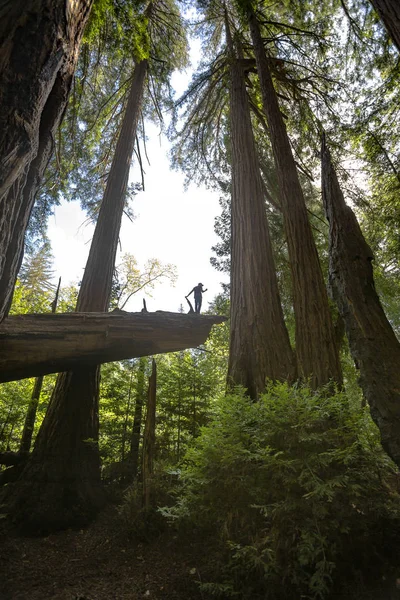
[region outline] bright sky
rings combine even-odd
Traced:
[[[159,128],[149,124],[146,131],[148,138],[147,149],[150,165],[145,165],[145,191],[138,194],[133,201],[133,208],[136,218],[133,223],[124,216],[120,237],[122,253],[132,253],[141,267],[150,258],[157,258],[164,263],[171,263],[177,267],[178,279],[174,288],[168,281],[156,286],[151,298],[146,296],[147,306],[149,311],[161,310],[178,311],[181,304],[188,309],[184,296],[201,281],[208,290],[203,297],[203,310],[207,309],[208,304],[221,290],[220,281],[228,282],[228,276],[218,272],[210,266],[211,248],[219,240],[214,232],[214,217],[220,214],[218,194],[201,187],[191,186],[184,192],[184,174],[171,170],[168,157],[169,143],[165,137],[159,135]],[[86,261],[94,226],[85,224],[86,216],[77,203],[65,203],[55,209],[55,215],[50,218],[48,234],[52,244],[55,278],[61,276],[63,285],[81,280]],[[133,311],[141,311],[144,294],[140,292],[132,298],[124,309]],[[190,77],[188,73],[174,76],[173,84],[179,95],[185,87]],[[139,165],[134,164],[131,170],[131,180],[140,181]]]

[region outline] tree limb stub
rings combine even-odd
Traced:
[[[24,378],[76,369],[103,363],[149,355],[178,351],[197,346],[205,342],[213,325],[227,321],[225,316],[186,314],[158,311],[154,313],[131,313],[119,310],[109,313],[72,313],[19,315],[7,317],[0,325],[0,383]]]

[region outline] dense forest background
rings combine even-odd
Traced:
[[[395,0],[290,0],[268,1],[80,0],[70,3],[33,0],[0,7],[1,83],[0,192],[0,339],[0,440],[2,515],[7,531],[44,535],[66,529],[87,527],[105,507],[116,507],[118,526],[133,540],[148,543],[162,535],[183,545],[196,538],[206,574],[197,581],[202,598],[396,598],[399,592],[400,490],[399,486],[400,440],[400,236],[400,10]],[[131,296],[150,292],[156,282],[176,278],[174,267],[154,258],[141,272],[132,254],[116,264],[121,219],[131,218],[136,196],[145,183],[146,126],[157,122],[171,140],[171,167],[185,172],[188,182],[203,183],[220,194],[221,213],[214,222],[220,241],[210,252],[211,265],[231,278],[204,315],[186,314],[191,302],[177,315],[143,312],[136,316],[123,312]],[[51,248],[45,232],[54,207],[63,200],[78,201],[95,227],[86,268],[78,288],[54,283]],[[201,59],[187,90],[177,99],[170,83],[171,74],[188,66],[190,39],[201,39]],[[135,326],[142,346],[133,352],[121,329]],[[71,313],[89,347],[73,339],[65,313]],[[129,170],[133,160],[142,168],[142,182],[129,185]],[[90,341],[104,320],[102,342]],[[117,342],[105,353],[108,336]]]

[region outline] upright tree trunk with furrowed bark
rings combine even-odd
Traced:
[[[296,332],[296,350],[299,376],[310,379],[314,388],[333,380],[339,384],[342,380],[341,369],[333,324],[330,312],[326,287],[323,279],[318,255],[307,214],[306,206],[290,144],[271,76],[258,22],[255,14],[249,3],[248,18],[261,88],[263,105],[270,131],[270,136],[281,194],[281,200],[291,268]]]
[[[128,474],[130,481],[135,480],[136,481],[139,461],[139,450],[143,408],[145,393],[145,373],[146,359],[142,358],[141,357],[137,374],[137,381],[135,407],[129,455],[128,458],[129,467]]]
[[[15,503],[15,514],[26,529],[39,530],[53,530],[81,524],[93,518],[102,502],[98,445],[98,407],[100,370],[97,365],[59,374],[46,416],[38,434],[33,454],[22,475]],[[95,230],[78,298],[76,310],[82,312],[107,311],[110,295],[121,221],[126,199],[127,186],[148,63],[146,59],[136,65],[125,113]]]
[[[400,52],[400,4],[399,0],[370,0],[376,11],[382,20],[392,40]]]
[[[152,480],[154,471],[155,445],[156,405],[157,375],[156,363],[153,358],[152,365],[152,372],[149,378],[147,411],[143,442],[142,478],[143,492],[143,504],[144,508],[149,509],[154,501]]]
[[[39,402],[43,381],[44,377],[41,375],[36,378],[30,401],[28,407],[19,449],[19,453],[28,453],[31,448],[32,439],[36,418],[37,409]],[[60,276],[55,297],[52,303],[51,310],[52,314],[56,313],[57,305],[61,282],[61,278]]]
[[[364,238],[354,213],[346,204],[331,162],[329,151],[323,140],[322,155],[322,187],[324,204],[329,224],[330,283],[341,315],[344,321],[352,355],[360,371],[360,383],[371,410],[371,415],[379,428],[383,447],[400,468],[400,345],[386,317],[374,286],[372,262],[373,254]]]
[[[53,149],[53,140],[66,106],[77,59],[81,39],[91,8],[92,0],[13,0],[2,4],[0,8],[0,241],[0,322],[8,312],[18,271],[22,260],[24,237],[36,194]]]
[[[230,113],[232,158],[232,228],[230,345],[228,379],[230,383],[243,385],[253,399],[264,390],[266,380],[293,380],[295,373],[294,358],[284,320],[279,294],[268,224],[263,190],[242,69],[235,55],[228,22],[226,18],[226,32],[231,63]]]

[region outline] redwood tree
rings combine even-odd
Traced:
[[[372,267],[373,254],[363,235],[354,212],[346,204],[331,160],[330,153],[324,141],[322,148],[322,186],[324,203],[329,225],[330,280],[338,307],[345,324],[351,352],[360,371],[360,385],[369,404],[372,416],[380,430],[382,445],[400,468],[400,344],[385,314],[375,288]]]
[[[333,324],[330,312],[326,287],[323,278],[318,255],[307,213],[306,206],[287,132],[272,79],[258,20],[250,2],[246,10],[253,44],[261,90],[263,106],[268,122],[269,132],[280,190],[281,204],[288,247],[292,279],[296,334],[296,348],[299,376],[310,379],[314,388],[333,380],[340,384],[342,379],[341,369]]]
[[[54,137],[66,107],[83,31],[89,15],[93,0],[79,0],[67,3],[63,0],[15,0],[4,4],[0,9],[0,77],[2,83],[0,90],[0,322],[8,312],[18,271],[22,260],[24,237],[36,194],[52,151]]]
[[[139,362],[139,365],[137,373],[137,385],[136,392],[134,416],[130,444],[130,448],[128,458],[128,480],[132,481],[136,479],[137,475],[139,460],[139,451],[142,423],[142,418],[145,390],[145,374],[146,360],[142,357]]]
[[[382,20],[391,38],[399,51],[400,51],[400,3],[396,0],[370,0],[376,11]]]
[[[229,53],[231,82],[230,87],[230,113],[232,165],[232,211],[231,306],[230,344],[228,375],[230,382],[243,385],[254,399],[265,388],[266,378],[273,380],[293,380],[295,375],[295,362],[283,316],[266,213],[264,193],[253,134],[242,63],[236,55],[226,14],[226,35]]]
[[[49,530],[82,523],[92,518],[102,503],[102,493],[100,485],[100,461],[98,449],[98,405],[100,374],[100,367],[96,366],[59,374],[45,418],[38,434],[32,456],[23,473],[15,502],[17,519],[23,519],[25,528]],[[107,311],[110,295],[121,221],[125,203],[129,173],[148,64],[147,58],[136,65],[123,121],[96,226],[77,302],[76,312]],[[25,501],[29,493],[29,508]]]
[[[61,374],[58,378],[47,413],[37,437],[33,454],[21,478],[15,501],[15,514],[26,529],[52,530],[83,523],[93,518],[102,502],[98,445],[98,410],[100,367],[84,368]],[[169,40],[167,29],[172,29],[176,39],[176,26],[180,24],[180,14],[176,11],[170,13],[166,27],[162,30],[156,9],[165,17],[166,6],[163,0],[156,0],[148,5],[141,18],[141,22],[147,30],[143,31],[142,53],[135,65],[126,107],[93,238],[77,302],[76,312],[107,311],[110,299],[121,221],[126,201],[129,173],[149,63],[148,56],[151,50],[149,42],[153,36],[158,41],[162,35]],[[171,70],[175,56],[171,49],[167,64]],[[24,503],[29,496],[29,511]]]
[[[152,480],[154,472],[155,444],[156,440],[155,432],[156,426],[156,406],[157,384],[157,365],[153,358],[151,375],[149,378],[148,393],[147,410],[145,428],[143,436],[142,478],[143,492],[142,497],[144,509],[150,509],[154,496],[153,484]]]

